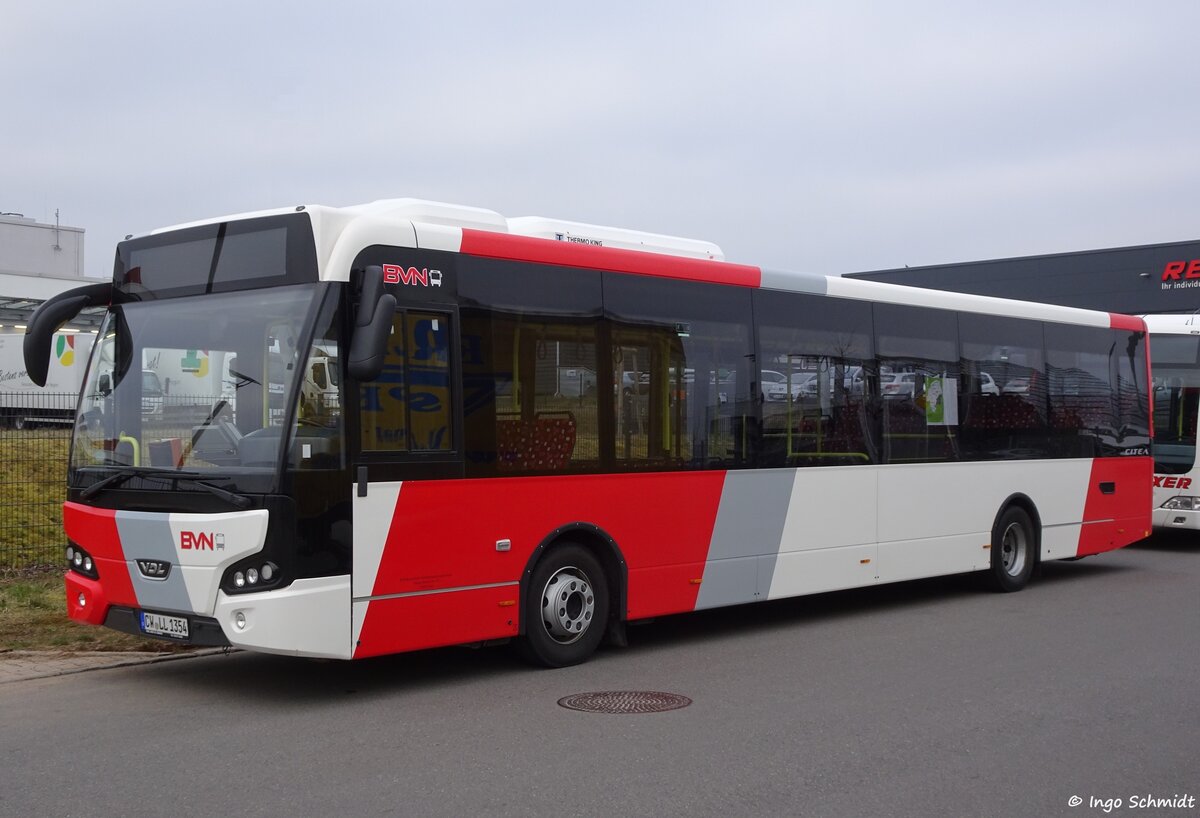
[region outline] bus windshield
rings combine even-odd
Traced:
[[[291,396],[300,386],[296,377],[308,360],[317,285],[307,284],[266,289],[114,304],[101,327],[83,388],[71,454],[72,482],[88,467],[114,467],[122,469],[179,470],[209,474],[273,472],[278,462]]]
[[[1200,337],[1189,335],[1153,334],[1151,340],[1154,399],[1154,443],[1153,448],[1156,472],[1162,474],[1184,474],[1191,470],[1195,461],[1198,411],[1200,406]]]

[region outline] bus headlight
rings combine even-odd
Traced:
[[[1200,510],[1200,497],[1192,496],[1179,496],[1168,499],[1160,508],[1172,510],[1186,510],[1191,511]]]
[[[91,579],[98,579],[98,572],[93,559],[89,553],[72,542],[66,549],[66,554],[68,569]]]
[[[227,593],[235,594],[272,589],[281,586],[283,577],[277,564],[264,559],[262,554],[239,562],[227,569],[222,580],[221,587]]]

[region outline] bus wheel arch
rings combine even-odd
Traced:
[[[1030,498],[1023,494],[1013,494],[1002,504],[993,523],[990,554],[990,566],[987,572],[989,583],[993,589],[1002,592],[1013,592],[1021,590],[1028,584],[1040,562],[1041,538],[1041,521],[1036,506]]]
[[[520,582],[520,619],[518,648],[524,658],[536,664],[557,668],[585,661],[600,643],[608,630],[620,626],[625,608],[627,573],[623,556],[611,537],[594,525],[578,523],[561,527],[544,538],[529,558]],[[567,612],[561,608],[544,617],[544,592],[554,590],[569,597],[573,610]],[[582,615],[595,613],[595,619],[589,619],[579,637],[567,636],[562,629],[583,624]],[[591,598],[579,595],[576,591],[580,586],[592,591]],[[575,583],[576,579],[586,580],[585,584]]]

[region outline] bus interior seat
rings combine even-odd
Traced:
[[[571,412],[538,412],[532,420],[523,419],[518,415],[498,416],[496,421],[497,465],[499,471],[562,471],[569,464],[576,444],[577,428],[576,420]]]

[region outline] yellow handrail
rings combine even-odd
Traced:
[[[128,443],[131,447],[133,454],[131,466],[138,466],[140,463],[140,446],[137,439],[122,432],[118,436],[118,445],[121,443]]]

